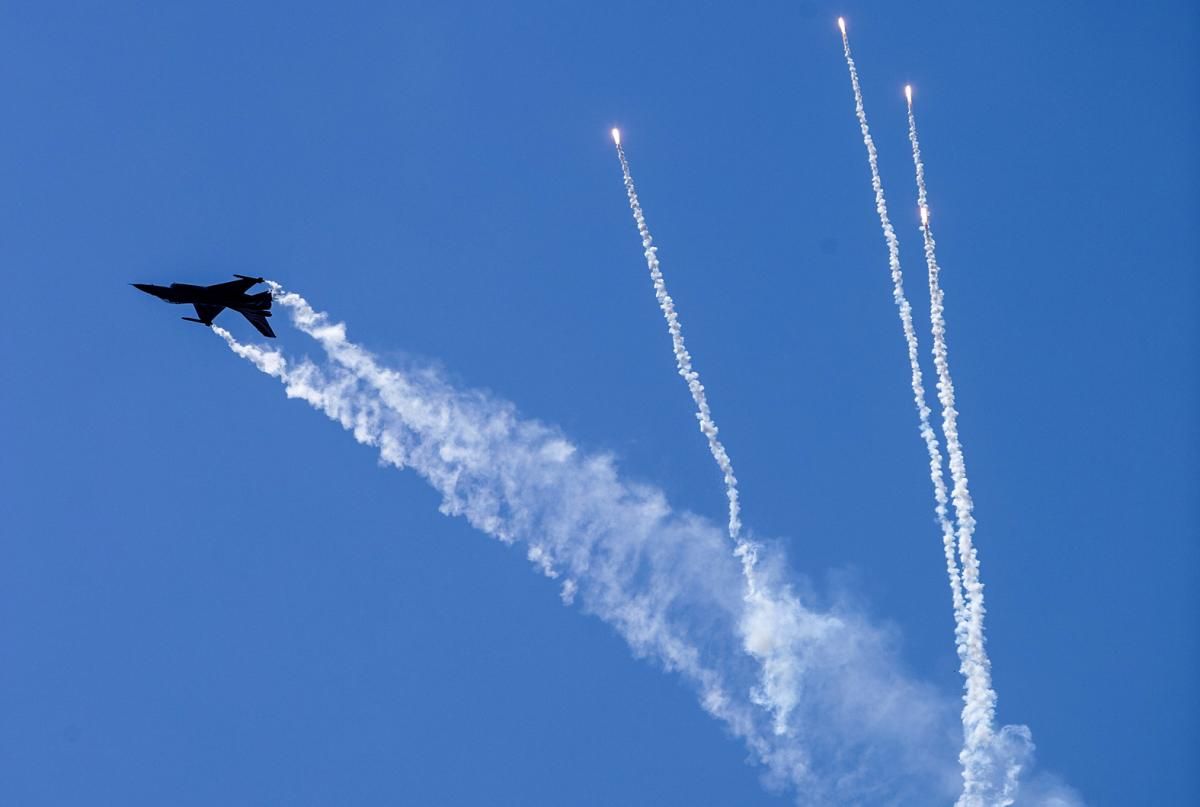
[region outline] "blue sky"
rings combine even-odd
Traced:
[[[620,125],[661,261],[741,485],[746,526],[784,549],[794,579],[818,600],[843,599],[893,634],[904,675],[958,698],[949,598],[881,238],[834,19],[847,16],[918,323],[928,314],[901,87],[913,82],[947,299],[952,358],[976,508],[1000,721],[1030,726],[1040,762],[1094,804],[1185,803],[1196,798],[1197,556],[1197,11],[1185,3],[1032,5],[765,4],[754,6],[603,4],[298,5],[282,15],[271,3],[7,5],[0,15],[7,123],[0,131],[0,195],[8,284],[0,512],[0,802],[15,804],[787,804],[794,794],[764,788],[744,746],[701,710],[687,684],[631,651],[609,625],[559,601],[558,588],[511,549],[438,512],[439,496],[413,472],[397,472],[171,309],[127,287],[126,282],[219,282],[235,272],[273,277],[348,325],[350,336],[390,363],[436,364],[458,388],[482,388],[564,433],[585,453],[611,452],[624,478],[661,487],[676,509],[723,522],[722,483],[697,431],[649,283],[607,130]],[[278,313],[279,346],[291,356],[320,353]],[[256,334],[227,314],[220,322],[245,341]]]

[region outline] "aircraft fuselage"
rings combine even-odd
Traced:
[[[214,318],[223,310],[228,308],[239,312],[265,336],[275,337],[266,319],[271,316],[272,296],[270,290],[248,295],[247,290],[256,284],[264,282],[263,278],[256,278],[237,275],[238,280],[207,286],[179,283],[173,283],[168,286],[138,283],[130,284],[138,289],[173,304],[189,304],[195,306],[197,317],[184,317],[184,319],[211,327]]]

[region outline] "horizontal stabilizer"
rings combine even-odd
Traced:
[[[254,310],[246,310],[238,309],[241,314],[263,335],[270,338],[275,338],[275,334],[271,328],[266,318],[270,313]]]

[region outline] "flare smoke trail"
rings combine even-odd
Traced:
[[[938,395],[942,410],[942,426],[948,452],[958,533],[958,553],[962,560],[962,575],[968,601],[965,624],[967,654],[970,658],[972,675],[963,712],[963,723],[967,742],[963,751],[965,767],[982,768],[989,764],[985,749],[993,740],[996,696],[991,684],[989,659],[986,652],[983,626],[985,613],[983,587],[980,577],[980,566],[973,540],[975,524],[963,450],[958,431],[954,388],[949,364],[944,313],[944,293],[940,286],[940,269],[936,256],[936,245],[930,224],[927,192],[910,86],[906,87],[909,133],[915,172],[931,303],[932,354],[938,375]],[[1017,770],[1006,775],[1007,786],[1002,789],[1001,798],[1014,796]],[[963,796],[972,795],[969,790]]]
[[[877,152],[869,130],[856,67],[850,52],[844,21],[839,17],[846,61],[849,69],[855,100],[857,117],[867,151],[877,211],[888,249],[888,258],[893,286],[893,297],[898,309],[906,344],[911,374],[911,387],[914,401],[919,417],[919,428],[929,456],[930,476],[934,491],[936,516],[942,531],[956,619],[965,607],[960,579],[953,548],[954,528],[947,515],[948,494],[942,470],[943,462],[938,440],[930,422],[931,411],[926,402],[922,373],[919,362],[919,347],[913,322],[911,306],[905,294],[899,255],[899,243],[889,218],[878,166]]]
[[[969,676],[968,661],[970,654],[968,647],[968,633],[969,617],[957,560],[955,544],[956,540],[955,530],[947,517],[947,490],[944,480],[941,455],[934,436],[934,442],[926,440],[930,455],[931,477],[934,483],[937,519],[942,532],[944,553],[951,592],[955,624],[956,648],[960,661],[960,670],[965,677]],[[917,161],[918,185],[922,188],[919,204],[923,228],[929,219],[923,188],[923,167],[920,162],[915,137],[915,125],[911,116],[911,86],[905,86],[905,94],[909,104],[910,122],[910,133],[914,146],[914,157]],[[922,425],[924,435],[928,426],[928,411],[926,411]],[[924,401],[924,394],[922,389],[922,405]]]
[[[726,489],[729,515],[728,530],[731,538],[738,541],[741,528],[739,494],[731,460],[718,437],[718,428],[713,420],[705,392],[698,373],[693,369],[673,300],[668,292],[656,253],[658,248],[653,243],[636,191],[618,129],[613,129],[613,137],[622,172],[629,203],[642,241],[645,257],[659,305],[665,319],[671,339],[678,372],[685,380],[697,409],[696,415],[700,429],[706,437],[711,454],[722,472]]]
[[[711,453],[723,475],[728,503],[728,532],[735,545],[734,553],[741,562],[745,587],[745,599],[748,605],[745,650],[758,661],[762,669],[760,682],[754,693],[754,701],[774,714],[774,733],[787,734],[790,715],[797,703],[795,694],[800,673],[796,660],[798,648],[782,642],[760,626],[788,619],[796,607],[787,591],[773,591],[756,572],[760,546],[741,537],[739,493],[732,463],[720,439],[699,374],[693,367],[673,300],[668,293],[655,246],[642,209],[618,130],[614,128],[612,133],[630,206],[640,236],[656,296],[670,335],[678,373],[686,382],[696,407],[696,416]]]
[[[956,651],[962,665],[966,660],[966,604],[956,555],[955,540],[955,530],[948,517],[948,494],[944,478],[942,457],[936,435],[929,422],[930,411],[925,402],[922,374],[918,364],[914,366],[913,381],[913,392],[920,418],[920,431],[929,455],[930,478],[934,489],[936,519],[941,530],[947,575],[952,595]],[[908,340],[909,331],[906,327],[905,333],[911,367],[915,354],[915,332],[912,341]],[[851,59],[852,82],[857,86],[857,74]],[[844,40],[846,35],[843,20],[839,20]],[[906,95],[911,96],[911,88],[906,87]],[[882,200],[882,189],[880,185],[878,199]],[[862,103],[856,95],[856,108]],[[889,243],[889,258],[893,255]],[[865,108],[863,108],[863,121],[865,121]]]
[[[943,461],[937,437],[930,423],[931,408],[927,405],[919,359],[919,347],[912,316],[911,306],[904,291],[898,240],[889,218],[878,166],[877,152],[869,128],[856,67],[850,51],[844,20],[839,17],[838,21],[855,99],[856,113],[867,152],[877,211],[887,246],[889,265],[893,286],[893,298],[898,308],[906,344],[911,374],[911,386],[914,401],[919,417],[919,430],[928,452],[930,474],[935,500],[935,512],[942,536],[956,625],[956,644],[960,657],[965,659],[965,601],[954,549],[955,531],[946,511],[949,499],[943,473]]]
[[[964,790],[959,802],[962,807],[1012,804],[1016,783],[1027,752],[1019,749],[1028,748],[1028,730],[1023,727],[1007,727],[1003,737],[996,737],[990,711],[994,701],[982,636],[970,615],[975,606],[972,602],[962,603],[962,594],[955,594],[956,637],[966,689],[963,712],[964,744],[960,757],[963,767]],[[920,420],[920,430],[928,449],[939,518],[945,544],[946,528],[944,500],[945,490],[937,441],[929,422],[930,410],[926,403],[918,357],[919,353],[910,305],[904,292],[898,241],[888,215],[886,201],[878,168],[877,152],[869,128],[857,71],[850,49],[844,20],[839,18],[844,54],[851,80],[857,117],[868,157],[877,211],[888,249],[894,299],[898,307],[906,342],[911,372],[911,384]],[[953,591],[961,584],[948,561]],[[973,561],[973,554],[963,557],[964,571]],[[967,587],[966,594],[971,595],[974,589]]]
[[[800,803],[816,805],[869,804],[922,804],[953,799],[955,777],[948,731],[953,722],[950,704],[910,678],[895,658],[888,635],[846,608],[819,610],[800,602],[778,553],[762,551],[756,573],[764,587],[779,593],[762,604],[742,598],[741,572],[719,528],[690,513],[674,511],[658,488],[622,481],[610,456],[584,454],[555,429],[518,416],[513,406],[480,392],[456,390],[431,369],[391,369],[346,337],[345,328],[272,283],[277,302],[290,313],[293,323],[322,347],[328,360],[292,360],[273,348],[239,343],[225,329],[213,328],[234,352],[284,384],[288,397],[302,399],[353,433],[356,441],[377,448],[383,463],[415,470],[442,494],[442,512],[464,516],[473,526],[509,544],[524,543],[529,559],[546,575],[561,582],[561,596],[613,625],[639,657],[650,657],[697,689],[701,706],[745,743],[772,785],[789,786]],[[792,674],[778,683],[788,685],[794,706],[783,734],[755,696],[762,670],[743,650],[757,643],[771,647]]]

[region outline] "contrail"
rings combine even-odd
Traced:
[[[951,475],[954,483],[953,496],[957,522],[958,554],[962,560],[964,585],[968,602],[966,617],[966,647],[970,664],[964,664],[964,672],[969,674],[963,717],[966,743],[962,754],[966,784],[963,803],[971,803],[968,798],[987,793],[982,784],[989,767],[996,764],[989,747],[994,743],[995,693],[991,683],[990,666],[984,639],[984,596],[977,553],[973,543],[975,524],[963,450],[958,431],[954,389],[949,363],[944,314],[944,293],[940,285],[940,269],[936,256],[936,243],[932,234],[925,176],[912,101],[911,86],[905,86],[909,131],[917,188],[931,303],[932,354],[938,375],[938,395],[942,410],[942,428],[945,435]],[[1015,794],[1019,766],[1005,765],[1001,796]]]
[[[846,609],[820,610],[800,602],[780,554],[758,547],[756,577],[776,595],[754,603],[743,598],[742,572],[719,529],[700,517],[673,509],[659,489],[621,480],[611,456],[585,454],[554,428],[518,416],[515,407],[481,392],[455,389],[433,369],[393,369],[347,338],[345,328],[273,283],[276,299],[298,328],[318,341],[327,360],[289,359],[276,349],[240,343],[222,328],[213,328],[232,350],[284,384],[288,397],[302,399],[350,431],[358,442],[377,448],[383,463],[416,471],[442,495],[442,510],[509,544],[520,543],[539,571],[561,583],[561,596],[611,624],[639,657],[648,657],[694,686],[702,707],[745,743],[773,785],[788,786],[800,803],[816,805],[871,803],[920,804],[953,799],[953,750],[946,744],[953,719],[950,704],[910,678],[891,650],[888,634]],[[787,671],[776,679],[775,698],[791,698],[794,707],[785,734],[761,705],[762,667],[744,650],[758,642]]]
[[[738,540],[741,531],[739,493],[731,460],[718,436],[718,428],[713,420],[704,387],[692,365],[673,300],[668,292],[655,247],[643,213],[620,138],[620,130],[613,128],[612,133],[630,206],[641,238],[645,257],[654,287],[655,295],[663,314],[670,335],[678,373],[685,380],[697,409],[696,415],[700,429],[707,439],[710,452],[723,474],[728,502],[728,530],[732,539]]]

